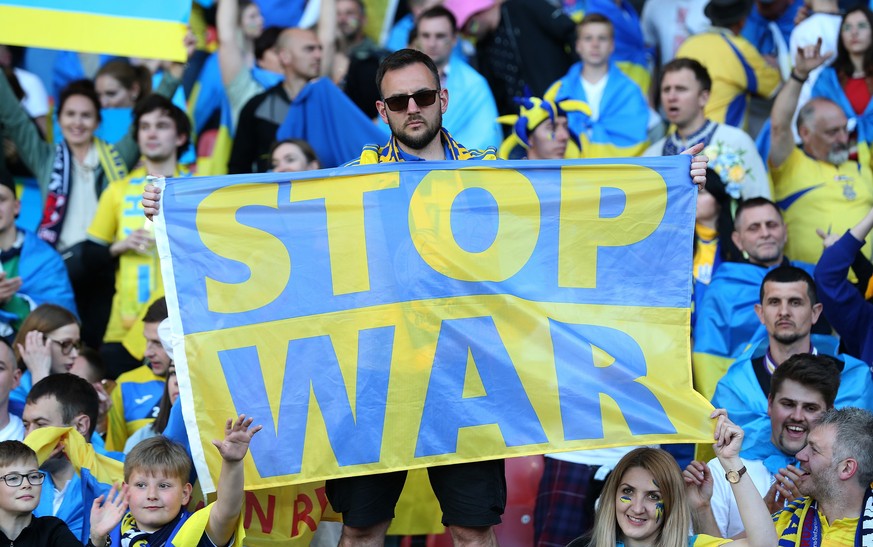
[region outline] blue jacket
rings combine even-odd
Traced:
[[[775,55],[777,51],[773,35],[769,28],[770,21],[764,18],[759,11],[757,5],[754,5],[741,32],[741,36],[754,45],[762,55]],[[790,35],[795,26],[794,22],[798,9],[803,4],[803,0],[793,0],[790,6],[775,22],[787,46],[790,42]],[[791,52],[792,57],[793,61],[793,52]]]
[[[277,131],[276,139],[281,140],[292,137],[304,139],[310,143],[316,152],[323,168],[336,167],[356,158],[359,154],[362,147],[369,143],[380,142],[389,135],[387,124],[376,125],[335,85],[327,78],[319,78],[307,83],[291,104],[286,118]]]
[[[766,328],[757,317],[753,306],[759,302],[760,286],[765,276],[771,269],[747,263],[728,262],[721,265],[714,275],[696,311],[696,321],[694,327],[693,368],[695,389],[708,398],[712,397],[717,382],[727,371],[733,361],[741,355],[748,345],[767,338]],[[814,266],[799,262],[791,262],[793,266],[800,267],[812,275]]]
[[[737,358],[745,349],[748,344],[767,337],[766,328],[759,320],[754,310],[754,305],[759,303],[760,286],[765,276],[771,269],[747,263],[728,262],[722,264],[712,278],[696,315],[694,353],[706,353],[724,357]],[[813,275],[813,266],[805,263],[792,261],[791,265],[801,268]]]
[[[33,232],[19,228],[26,235],[22,246],[19,264],[19,275],[22,280],[22,285],[18,292],[19,295],[26,295],[37,305],[48,303],[59,305],[77,314],[75,299],[66,268],[60,255],[53,247],[42,240]]]
[[[498,113],[494,97],[484,77],[462,60],[452,57],[449,62],[446,88],[449,93],[449,106],[443,117],[443,126],[460,142],[470,148],[481,149],[499,146],[503,139],[501,130],[496,120]]]
[[[833,245],[825,250],[815,268],[815,277],[819,300],[823,303],[825,317],[840,336],[846,350],[850,354],[858,357],[867,364],[873,363],[873,305],[865,299],[855,286],[847,280],[848,271],[858,253],[864,245],[864,241],[859,241],[848,231]]]

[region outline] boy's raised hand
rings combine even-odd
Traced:
[[[230,419],[227,420],[225,430],[225,437],[223,441],[213,440],[212,443],[216,446],[224,460],[228,462],[237,462],[243,459],[247,451],[252,437],[256,433],[262,429],[261,425],[251,427],[254,418],[246,418],[245,414],[241,414],[236,420]]]
[[[124,483],[119,490],[116,484],[112,486],[108,494],[102,495],[95,499],[92,505],[90,517],[90,537],[92,545],[105,545],[105,539],[109,534],[121,521],[127,511],[128,505],[128,485]]]

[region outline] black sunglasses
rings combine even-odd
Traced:
[[[419,107],[423,107],[433,105],[436,101],[439,90],[424,90],[408,95],[395,96],[384,99],[384,102],[391,111],[405,111],[408,107],[408,102],[411,97]]]

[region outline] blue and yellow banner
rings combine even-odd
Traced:
[[[350,167],[296,174],[241,175],[167,180],[156,225],[171,321],[178,338],[175,348],[183,407],[195,455],[216,478],[221,462],[208,443],[222,435],[226,418],[243,412],[265,427],[253,440],[246,461],[246,487],[256,489],[358,474],[577,449],[640,444],[711,441],[710,405],[691,388],[689,336],[692,248],[696,193],[689,179],[688,156],[626,160],[417,162]]]
[[[146,2],[119,2],[115,0],[79,0],[72,2],[65,0],[1,0],[0,5],[0,35],[4,44],[136,57],[164,59],[185,62],[187,55],[183,44],[191,9],[191,0],[150,0]]]

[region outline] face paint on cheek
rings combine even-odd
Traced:
[[[655,510],[656,522],[660,522],[662,518],[664,510],[664,503],[662,502],[657,502],[655,506]]]
[[[621,496],[619,499],[620,502],[626,504],[631,504],[632,501],[630,497],[628,496]]]

